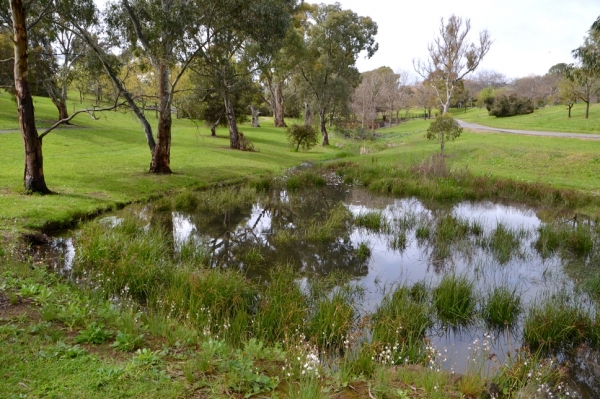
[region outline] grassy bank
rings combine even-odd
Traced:
[[[336,157],[341,151],[335,147],[317,147],[309,152],[291,152],[283,129],[276,128],[267,120],[261,121],[263,127],[257,130],[242,124],[241,129],[260,152],[242,152],[230,150],[227,128],[217,128],[217,138],[210,137],[210,131],[203,124],[197,125],[188,120],[174,119],[171,164],[174,174],[170,176],[155,176],[147,173],[151,157],[139,124],[132,114],[121,112],[106,112],[98,115],[99,120],[91,120],[87,114],[75,117],[73,126],[50,133],[44,140],[44,170],[48,187],[57,194],[45,197],[24,195],[22,188],[23,162],[23,145],[19,132],[0,133],[0,147],[4,150],[0,162],[0,229],[5,232],[21,232],[27,229],[38,229],[49,225],[54,227],[70,223],[77,218],[134,201],[142,201],[169,191],[184,188],[203,188],[215,183],[240,181],[252,175],[279,173],[284,169],[306,162],[315,162]],[[5,93],[0,93],[0,129],[17,129],[16,106]],[[56,116],[56,111],[49,99],[35,98],[37,124],[45,125]],[[150,122],[156,129],[156,120],[153,112],[148,112]]]
[[[531,114],[502,118],[490,116],[485,108],[471,108],[464,112],[464,109],[452,109],[453,116],[467,122],[475,123],[487,126],[510,129],[575,133],[581,133],[600,134],[600,128],[598,121],[600,118],[600,104],[590,104],[589,118],[585,119],[585,103],[580,102],[571,110],[571,118],[568,117],[568,112],[565,106],[560,105],[544,107],[536,110]]]

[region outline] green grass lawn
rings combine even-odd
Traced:
[[[58,225],[70,222],[73,218],[132,201],[139,201],[162,194],[170,190],[187,187],[198,188],[220,182],[230,182],[246,178],[251,175],[279,173],[283,170],[306,161],[315,162],[336,157],[341,151],[334,146],[325,148],[318,146],[309,152],[292,152],[288,144],[284,129],[274,128],[270,120],[261,120],[262,128],[258,129],[243,124],[239,127],[254,144],[258,152],[242,152],[230,150],[227,128],[218,128],[216,138],[210,137],[210,131],[203,124],[197,125],[189,120],[174,120],[172,134],[171,167],[175,174],[168,176],[158,176],[147,173],[151,158],[141,126],[130,112],[105,112],[97,115],[101,119],[93,120],[85,113],[73,119],[74,126],[52,132],[44,138],[43,148],[46,183],[56,195],[47,196],[25,195],[22,189],[23,163],[23,144],[19,133],[0,133],[0,146],[3,150],[0,162],[0,229],[20,231],[24,228],[39,228],[49,224]],[[7,94],[0,94],[0,126],[4,129],[17,129],[16,105]],[[35,98],[36,118],[43,125],[56,118],[56,111],[49,99]],[[157,124],[153,113],[149,113],[148,117],[155,130]]]
[[[488,115],[488,111],[484,108],[474,108],[468,109],[466,113],[462,110],[456,109],[451,110],[453,116],[465,121],[493,127],[522,130],[549,131],[575,133],[587,133],[596,134],[600,133],[600,104],[591,104],[590,108],[589,119],[585,118],[585,103],[578,103],[572,110],[572,115],[569,119],[566,107],[561,105],[545,107],[537,110],[532,114],[501,118]]]
[[[27,195],[22,190],[23,150],[20,133],[0,133],[0,145],[3,150],[0,160],[0,230],[11,235],[25,230],[59,226],[71,223],[79,218],[134,201],[143,201],[177,189],[206,187],[215,183],[240,181],[251,176],[280,173],[285,169],[304,162],[319,162],[343,157],[363,165],[377,165],[382,168],[410,167],[440,149],[437,143],[427,141],[424,136],[430,121],[413,120],[395,127],[379,130],[384,135],[375,141],[359,142],[333,137],[332,145],[326,148],[318,146],[307,152],[293,152],[288,145],[284,129],[274,128],[270,119],[263,118],[260,130],[241,124],[241,129],[254,144],[258,152],[230,151],[227,128],[217,129],[218,137],[212,138],[206,126],[187,120],[174,119],[171,164],[174,175],[158,176],[147,173],[151,158],[140,124],[130,112],[104,112],[96,115],[100,120],[93,120],[85,113],[74,119],[74,126],[54,131],[44,139],[44,165],[47,185],[56,195],[47,196]],[[600,142],[588,140],[525,136],[496,133],[477,133],[466,131],[456,141],[447,144],[447,160],[454,169],[466,169],[477,175],[488,175],[528,182],[539,183],[596,194],[600,193]],[[499,119],[487,116],[485,112],[474,108],[458,117],[480,123],[505,123],[504,127],[526,129],[561,130],[554,120],[567,119],[563,107],[550,107],[527,116]],[[15,104],[7,94],[0,94],[0,128],[5,129],[18,129]],[[599,132],[600,106],[593,105],[589,121],[576,112],[569,122],[581,127],[570,131]],[[48,125],[58,114],[48,98],[35,98],[36,116],[40,125]],[[156,128],[155,113],[148,113],[149,121]],[[79,104],[70,104],[69,109],[78,108]]]

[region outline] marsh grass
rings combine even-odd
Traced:
[[[371,256],[372,255],[372,251],[368,244],[369,243],[361,242],[357,248],[356,251],[356,255],[360,262],[366,262]]]
[[[453,273],[449,273],[444,276],[437,287],[433,289],[433,303],[439,318],[442,322],[457,326],[466,324],[471,321],[477,302],[474,282],[470,280],[466,275],[461,275]]]
[[[560,249],[565,253],[574,256],[584,258],[594,252],[595,243],[598,239],[597,233],[590,224],[581,223],[574,226],[562,223],[544,224],[538,228],[538,237],[534,245],[536,249],[542,257],[546,258],[550,256]]]
[[[483,317],[489,325],[495,328],[499,328],[513,325],[517,319],[522,309],[521,298],[520,294],[516,288],[510,289],[506,284],[489,289],[482,312]]]
[[[285,186],[288,190],[292,191],[296,191],[307,188],[317,187],[321,187],[326,185],[326,179],[322,175],[317,172],[313,170],[304,170],[306,171],[297,172],[289,175],[285,181]]]
[[[363,227],[367,229],[375,232],[379,232],[386,225],[386,221],[382,213],[377,211],[372,211],[359,214],[354,217],[354,221],[355,225],[359,227]]]
[[[424,287],[420,282],[411,287],[404,285],[400,285],[386,295],[372,317],[372,329],[373,341],[381,352],[379,356],[389,364],[396,364],[422,362],[425,358],[425,332],[432,323],[430,305],[425,299]]]
[[[355,324],[357,317],[357,312],[356,308],[357,300],[362,297],[363,291],[361,287],[353,285],[349,282],[345,282],[335,287],[331,293],[326,288],[333,280],[327,279],[321,283],[313,283],[311,290],[311,296],[313,299],[312,310],[309,316],[307,336],[315,340],[315,344],[321,349],[336,350],[343,350],[344,346],[344,341]]]
[[[514,256],[515,252],[519,253],[520,239],[524,237],[525,233],[523,230],[518,230],[507,227],[502,223],[498,223],[495,229],[490,234],[488,238],[488,245],[497,260],[501,264],[506,264]]]
[[[438,219],[435,228],[436,240],[443,242],[451,242],[451,241],[464,239],[468,234],[470,230],[470,223],[466,220],[459,219],[449,214]]]
[[[306,333],[305,323],[309,310],[308,299],[297,282],[293,269],[289,266],[274,267],[270,274],[270,280],[260,296],[259,309],[253,320],[252,328],[255,335],[272,344],[288,340],[297,335]]]
[[[570,347],[579,343],[589,338],[590,327],[592,322],[588,312],[565,292],[559,292],[540,299],[530,306],[528,313],[525,318],[523,330],[523,340],[534,349],[546,350],[555,348]]]
[[[307,224],[300,227],[304,236],[310,241],[330,241],[336,238],[341,234],[347,234],[347,227],[352,218],[351,212],[340,202],[335,205],[328,210],[326,210],[327,214],[324,218],[320,217],[311,219]]]

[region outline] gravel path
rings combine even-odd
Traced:
[[[459,119],[455,119],[459,122],[460,126],[466,129],[497,132],[513,134],[529,135],[538,136],[556,137],[573,138],[579,138],[595,140],[600,140],[600,135],[593,134],[571,133],[558,132],[538,131],[520,130],[510,129],[496,128],[463,121]]]

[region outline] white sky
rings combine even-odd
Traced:
[[[600,0],[430,0],[426,1],[376,0],[338,0],[344,9],[351,9],[359,15],[371,17],[378,25],[379,51],[368,61],[361,57],[356,64],[361,72],[375,69],[381,66],[390,66],[393,70],[402,69],[414,73],[412,59],[427,59],[427,46],[438,35],[441,17],[447,18],[452,15],[471,19],[471,41],[476,41],[481,30],[487,29],[494,42],[489,52],[478,69],[496,70],[510,78],[522,77],[532,74],[545,74],[551,66],[561,62],[569,63],[574,61],[570,52],[583,43],[583,39],[592,24],[600,14]],[[321,3],[334,4],[336,0],[322,0]]]
[[[370,16],[378,25],[378,35],[379,51],[368,61],[362,57],[356,62],[361,73],[385,65],[395,70],[402,69],[414,74],[412,59],[427,59],[427,46],[438,34],[441,17],[446,19],[452,14],[471,19],[471,41],[477,41],[480,30],[487,29],[494,42],[489,52],[478,69],[496,70],[510,78],[523,77],[532,74],[544,75],[552,65],[562,62],[573,62],[571,51],[583,43],[583,39],[592,24],[600,14],[600,0],[427,0],[338,0],[344,9],[350,9],[362,16]],[[337,0],[304,0],[312,3],[321,2],[331,4]],[[95,0],[102,9],[106,0]]]

